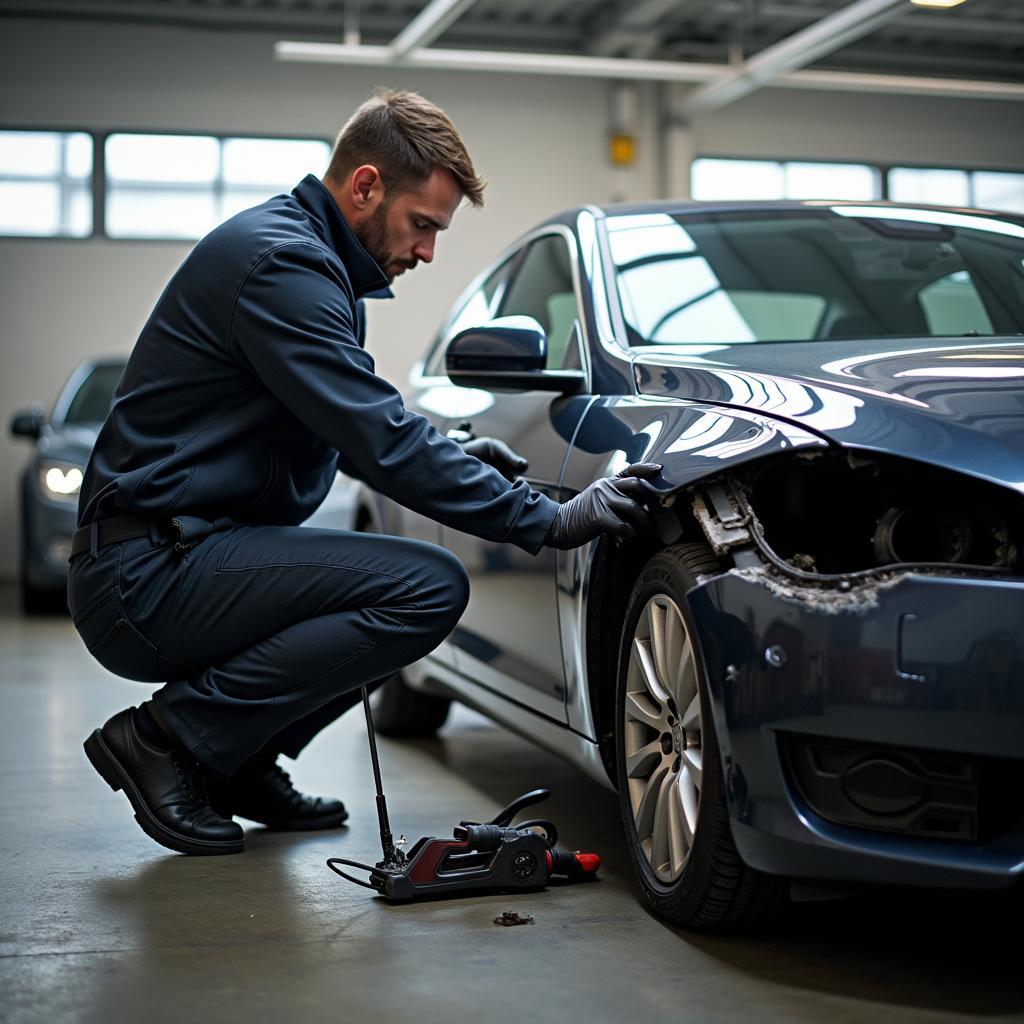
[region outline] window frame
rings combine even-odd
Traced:
[[[0,122],[0,132],[11,132],[59,134],[75,134],[88,135],[93,146],[90,191],[92,202],[92,230],[84,235],[50,234],[46,235],[14,234],[0,230],[0,241],[6,242],[61,243],[85,243],[104,237],[97,214],[98,206],[98,193],[97,186],[101,179],[103,162],[102,153],[98,150],[96,133],[87,127],[73,127],[64,125],[18,124]]]
[[[592,364],[590,350],[590,337],[581,278],[579,246],[574,232],[566,224],[550,223],[541,226],[514,241],[471,280],[451,305],[439,330],[430,344],[424,357],[415,362],[409,374],[410,386],[427,386],[440,380],[448,380],[447,375],[429,374],[424,372],[440,348],[445,348],[451,339],[446,337],[446,333],[471,296],[482,287],[492,275],[504,266],[509,266],[509,273],[503,285],[496,309],[500,317],[503,302],[518,273],[525,253],[534,242],[546,235],[559,235],[567,246],[577,307],[579,330],[575,332],[580,351],[581,369],[585,376],[586,393],[592,392]]]
[[[665,212],[674,217],[682,218],[681,223],[708,218],[745,220],[752,215],[780,219],[807,215],[807,211],[800,208],[797,201],[793,201],[794,206],[784,209],[754,210],[730,206],[739,201],[722,201],[718,203],[708,201],[701,208],[694,204],[676,209],[666,206]],[[605,225],[602,238],[609,282],[608,293],[613,303],[613,319],[622,339],[622,352],[627,358],[657,350],[658,343],[630,343],[630,334],[637,333],[626,319],[616,278],[619,269],[612,259],[607,226],[611,216],[605,218]],[[743,342],[731,341],[705,343],[723,348],[746,344],[768,345],[777,344],[804,344],[801,339],[786,340]],[[1003,218],[1024,225],[1024,213],[992,213],[995,218]],[[1012,335],[1016,329],[1015,325],[1007,328],[993,321],[993,336]],[[986,314],[992,320],[992,314],[982,291],[975,283]],[[917,336],[912,334],[888,334],[887,338],[903,338]],[[663,343],[667,349],[676,346],[681,348],[689,343]],[[970,212],[960,212],[953,215],[972,220]],[[817,204],[817,210],[821,211],[832,203]],[[825,341],[829,338],[806,339],[806,341]],[[1024,289],[1021,290],[1021,303],[1024,304]],[[824,314],[828,314],[832,307],[827,305]],[[936,275],[929,284],[944,275]],[[909,207],[915,204],[894,204]],[[698,346],[706,344],[702,342],[693,342]],[[917,302],[919,293],[913,297]],[[839,204],[849,206],[858,204]]]
[[[269,132],[250,133],[242,131],[229,132],[205,130],[201,128],[182,129],[105,127],[29,124],[14,124],[0,121],[0,131],[63,133],[88,134],[93,146],[92,187],[91,191],[93,208],[92,233],[81,236],[57,235],[29,235],[0,233],[0,241],[28,241],[38,243],[86,243],[99,240],[119,245],[125,244],[192,246],[196,240],[188,238],[160,236],[135,237],[127,238],[111,236],[106,233],[107,178],[106,171],[106,140],[113,135],[155,135],[181,137],[201,136],[216,139],[220,145],[227,139],[251,139],[263,141],[300,141],[323,142],[332,147],[334,138],[317,134],[299,137],[293,134]]]
[[[505,279],[499,285],[500,292],[495,309],[499,306],[517,269],[518,262],[524,250],[512,247],[478,273],[456,298],[446,313],[443,321],[429,345],[426,354],[415,364],[410,372],[410,382],[415,385],[428,384],[448,379],[446,372],[432,373],[428,372],[434,359],[441,354],[451,340],[450,332],[453,325],[473,297],[483,289],[492,276],[503,270],[508,270]]]
[[[574,341],[581,349],[585,348],[583,331],[584,313],[579,282],[577,251],[575,237],[569,229],[561,230],[551,230],[561,225],[550,225],[543,229],[532,233],[528,238],[524,239],[515,255],[515,262],[505,283],[502,294],[497,304],[496,310],[499,317],[506,315],[504,307],[509,294],[514,287],[523,267],[528,253],[538,242],[548,237],[560,237],[566,246],[576,305],[575,321],[579,326],[579,330],[574,332]],[[588,391],[589,386],[588,353],[580,351],[581,367],[588,373]],[[553,367],[545,366],[546,370],[561,369],[565,367]]]

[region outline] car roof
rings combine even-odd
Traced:
[[[993,218],[1024,224],[1024,216],[996,210],[874,200],[676,200],[594,204],[566,210],[550,218],[549,223],[571,224],[581,212],[587,211],[599,219],[650,214],[689,215],[711,213],[743,213],[793,212],[840,207],[863,207],[926,211]]]

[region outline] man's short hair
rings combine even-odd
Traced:
[[[370,163],[380,171],[385,190],[390,196],[419,188],[436,168],[448,171],[465,197],[475,206],[482,206],[486,181],[477,175],[463,141],[451,121],[441,109],[415,92],[381,89],[357,109],[338,134],[325,178],[331,183],[340,184],[359,166]]]

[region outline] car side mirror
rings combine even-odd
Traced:
[[[511,391],[554,391],[566,394],[579,392],[585,384],[585,375],[580,370],[546,370],[547,342],[544,330],[535,319],[525,316],[510,316],[496,319],[480,326],[468,328],[456,335],[448,345],[445,355],[446,374],[454,384],[465,387]]]
[[[29,408],[17,411],[12,417],[9,428],[11,436],[25,437],[35,440],[39,439],[45,419],[43,405],[35,404]]]

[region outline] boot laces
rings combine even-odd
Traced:
[[[290,803],[301,803],[306,799],[296,788],[291,779],[290,774],[274,762],[270,766],[266,773],[267,777],[277,782],[277,783],[285,793]]]
[[[205,772],[203,772],[199,762],[180,753],[175,753],[172,762],[176,773],[186,794],[190,800],[203,803],[208,803]]]

